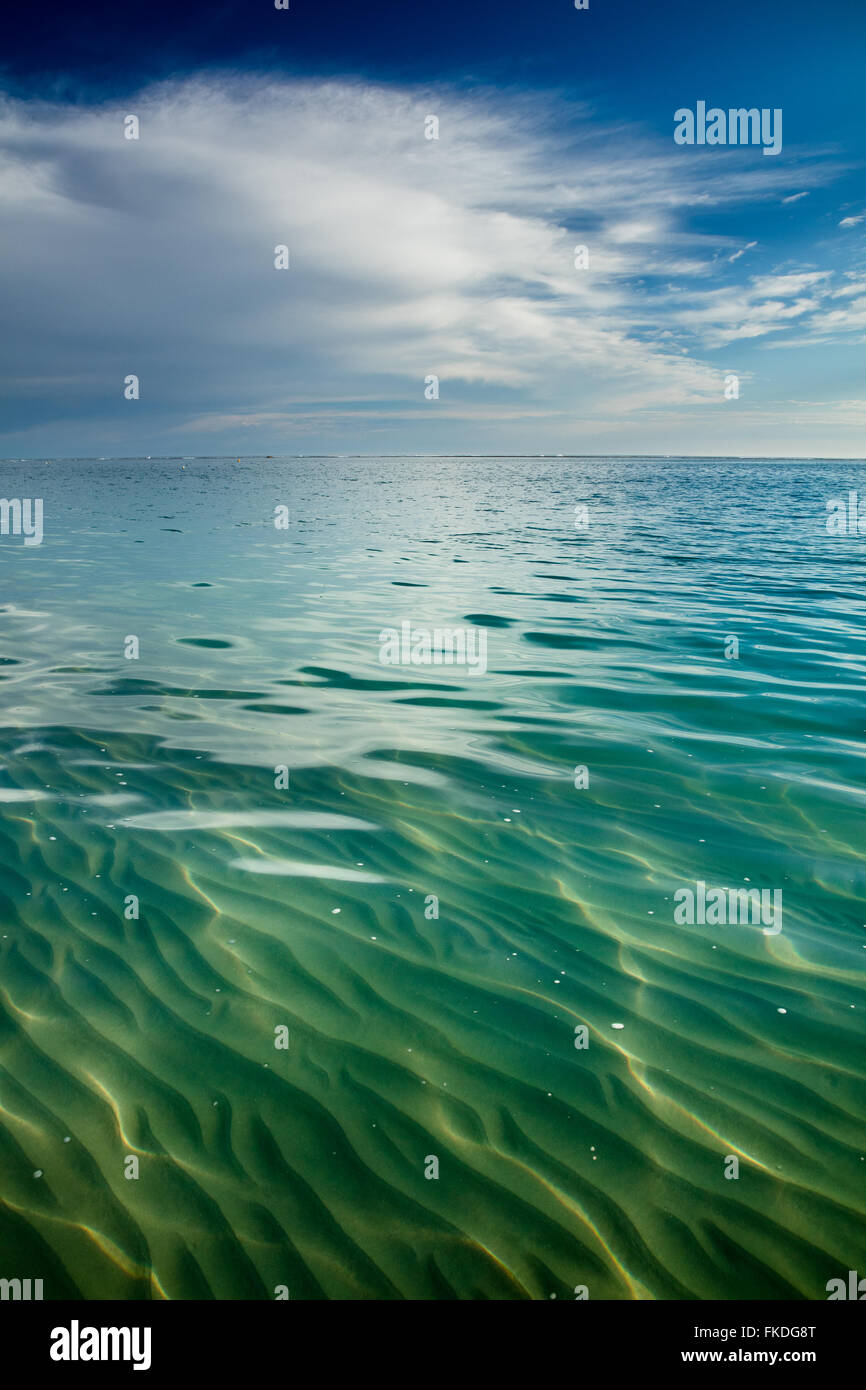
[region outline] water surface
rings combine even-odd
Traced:
[[[0,719],[0,1276],[43,1277],[46,1298],[261,1298],[468,1299],[570,1298],[584,1285],[591,1299],[824,1298],[826,1280],[866,1267],[863,832],[865,538],[827,535],[827,500],[866,486],[863,462],[658,459],[247,459],[5,461],[1,495],[44,499],[44,543],[0,537]],[[379,663],[379,633],[406,620],[419,627],[484,627],[487,672]],[[674,892],[695,883],[783,890],[783,930],[674,923]]]

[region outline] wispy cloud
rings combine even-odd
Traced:
[[[372,84],[206,77],[152,88],[122,108],[6,102],[0,110],[0,191],[6,206],[0,273],[8,325],[2,352],[12,389],[5,410],[7,436],[24,441],[38,423],[106,439],[126,437],[132,408],[162,437],[259,432],[284,444],[310,424],[304,401],[322,401],[321,419],[413,418],[424,413],[423,382],[432,373],[442,381],[437,415],[551,417],[572,411],[589,420],[720,401],[722,370],[705,356],[735,340],[761,337],[822,311],[822,333],[843,332],[860,316],[859,301],[826,312],[828,271],[812,270],[719,282],[719,271],[758,246],[710,229],[708,214],[773,202],[803,178],[802,159],[791,170],[727,149],[708,160],[556,98],[452,89],[402,90]],[[123,377],[139,375],[142,399],[132,407],[121,399]],[[140,140],[123,139],[123,117],[132,111],[140,118]],[[274,270],[274,247],[290,246],[291,270]],[[824,160],[809,171],[815,184],[833,177],[833,164]],[[424,139],[425,116],[439,117],[439,140]],[[577,245],[589,250],[589,268],[575,268]]]

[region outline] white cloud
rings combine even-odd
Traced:
[[[501,92],[411,91],[347,81],[274,81],[210,77],[150,89],[123,107],[56,106],[7,100],[0,109],[0,194],[5,202],[0,278],[13,333],[0,348],[19,403],[8,417],[11,433],[25,434],[34,420],[101,421],[110,432],[127,428],[121,381],[131,371],[142,378],[141,406],[163,431],[309,429],[309,418],[399,418],[423,409],[423,379],[435,372],[443,384],[438,409],[459,418],[484,396],[489,413],[530,418],[578,409],[588,418],[719,400],[720,371],[694,355],[732,341],[772,333],[815,312],[825,292],[826,272],[812,271],[756,278],[746,287],[703,289],[721,258],[734,263],[755,241],[726,256],[732,238],[689,228],[691,213],[777,199],[796,175],[728,150],[711,162],[554,101]],[[859,300],[824,317],[824,333],[860,318]],[[123,117],[132,111],[140,117],[140,141],[123,139]],[[273,269],[274,246],[290,245],[292,270]],[[424,116],[439,116],[440,140],[424,139]],[[574,269],[574,247],[589,246],[590,269]],[[832,177],[829,164],[815,171],[816,180]]]
[[[731,255],[728,259],[731,263],[735,262],[748,251],[755,248],[757,245],[757,241],[751,241]]]
[[[688,304],[674,314],[677,324],[696,333],[704,347],[723,347],[732,342],[759,338],[793,329],[795,337],[785,340],[784,345],[801,346],[833,341],[842,342],[865,327],[866,277],[852,276],[848,284],[838,285],[832,271],[804,271],[752,277],[744,284],[735,288],[694,292]],[[851,301],[841,308],[833,302],[840,299]]]

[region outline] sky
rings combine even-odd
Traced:
[[[866,129],[862,106],[866,19],[864,0],[764,0],[699,6],[679,0],[594,0],[578,11],[573,0],[291,1],[288,11],[262,1],[8,7],[0,94],[0,456],[15,457],[359,453],[660,454],[863,457],[866,452]],[[675,112],[696,106],[782,110],[782,147],[676,144]],[[288,247],[289,269],[275,268],[278,246]],[[124,137],[130,114],[138,119],[138,140]],[[138,399],[126,396],[129,376],[138,378]]]

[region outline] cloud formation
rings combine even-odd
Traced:
[[[0,271],[5,308],[3,429],[15,452],[68,438],[67,452],[136,452],[135,441],[146,436],[154,452],[303,449],[309,435],[374,453],[382,430],[402,423],[422,450],[431,407],[424,401],[424,377],[439,376],[438,420],[486,422],[580,420],[601,433],[622,416],[718,405],[728,364],[710,360],[715,349],[803,326],[817,341],[862,330],[865,283],[842,284],[830,270],[807,268],[734,280],[732,267],[757,242],[712,229],[711,216],[802,197],[803,163],[755,161],[747,149],[693,154],[554,97],[455,89],[404,90],[356,81],[272,80],[210,75],[152,88],[120,107],[6,101],[0,109],[0,191],[6,210]],[[130,372],[141,378],[141,401],[123,401],[123,378]],[[813,188],[833,179],[827,160],[808,169]],[[140,120],[140,140],[125,140],[122,120],[131,112]],[[274,251],[282,243],[290,247],[291,269],[274,270]],[[425,140],[425,117],[438,116],[439,140]],[[588,268],[574,265],[578,245],[588,247]]]

